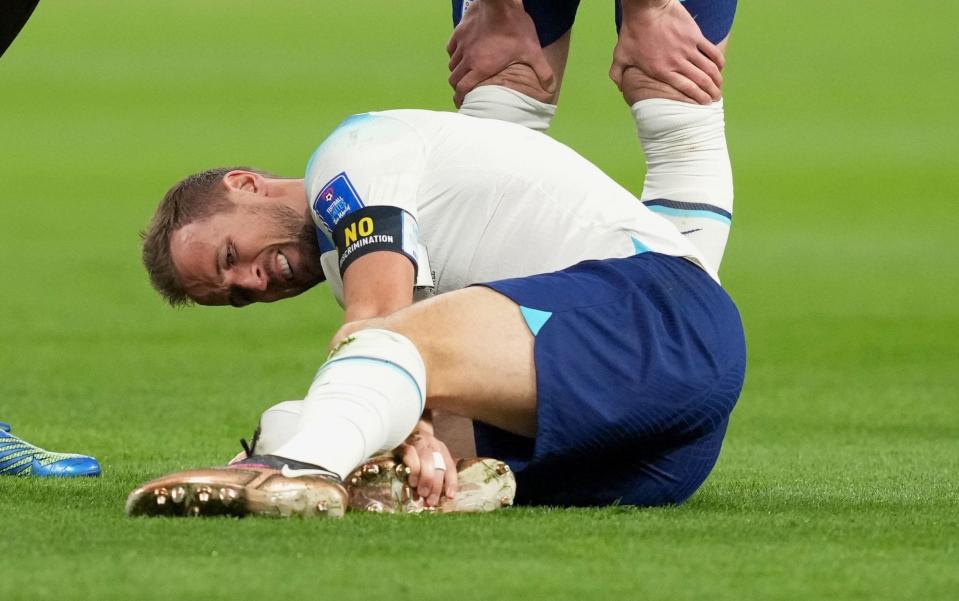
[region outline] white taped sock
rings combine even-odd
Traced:
[[[424,409],[426,385],[426,369],[419,352],[409,339],[388,330],[369,329],[359,331],[347,338],[320,369],[302,405],[296,433],[272,453],[282,457],[321,466],[343,477],[371,456],[391,449],[402,443],[416,425]]]
[[[556,105],[542,102],[524,94],[506,87],[497,85],[487,85],[475,88],[466,95],[459,110],[461,114],[482,118],[489,118],[512,122],[540,132],[546,132],[557,109]]]
[[[647,162],[647,172],[642,195],[642,201],[662,200],[666,202],[648,204],[649,208],[668,219],[695,244],[709,264],[718,272],[727,241],[733,205],[733,179],[725,135],[723,100],[705,106],[666,99],[649,99],[636,102],[631,109]]]

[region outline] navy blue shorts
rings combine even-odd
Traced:
[[[737,309],[725,291],[701,269],[684,259],[649,252],[626,258],[583,262],[559,272],[482,284],[517,302],[535,338],[534,356],[537,375],[537,438],[520,437],[481,423],[476,423],[477,454],[505,459],[517,475],[517,504],[587,506],[617,503],[646,506],[683,503],[704,482],[718,458],[730,414],[740,394],[745,373],[746,353],[742,324]]]
[[[574,23],[579,0],[524,0],[524,7],[535,23],[541,47],[550,45],[569,31]],[[684,0],[683,4],[696,21],[705,37],[713,43],[717,43],[727,37],[731,29],[738,0]],[[464,6],[476,0],[452,0],[453,18],[454,27],[461,20]],[[615,5],[616,28],[618,32],[622,19],[621,3],[616,0]]]

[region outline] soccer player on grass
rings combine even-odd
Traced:
[[[643,196],[649,207],[675,223],[699,248],[705,261],[718,270],[727,237],[732,205],[732,185],[725,140],[721,101],[710,106],[689,105],[692,101],[708,104],[719,98],[725,43],[735,10],[735,1],[686,3],[688,10],[674,2],[627,0],[625,8],[617,4],[617,24],[623,23],[611,73],[633,110],[650,165]],[[457,89],[457,104],[471,91],[461,110],[466,114],[510,120],[535,129],[545,129],[556,108],[535,100],[555,102],[559,90],[536,76],[550,71],[562,77],[577,2],[525,2],[529,17],[515,1],[490,0],[481,4],[474,3],[470,17],[460,23],[450,43],[452,83]],[[431,426],[424,420],[413,439],[420,449],[405,445],[404,459],[413,465],[415,483],[421,462],[427,474],[419,486],[428,489],[433,440],[448,455],[446,448],[432,437]],[[296,401],[278,406],[264,415],[264,423],[280,423],[296,414]],[[468,2],[454,2],[454,18],[459,23]],[[446,476],[449,485],[455,485],[455,471]],[[695,146],[682,144],[683,140],[696,142]],[[681,177],[673,176],[678,164]],[[719,44],[715,47],[703,34]]]
[[[743,381],[744,353],[739,316],[697,248],[671,225],[570,149],[538,133],[508,123],[426,111],[389,111],[351,117],[332,133],[311,158],[304,180],[278,178],[248,169],[217,169],[186,178],[167,193],[145,236],[144,259],[155,287],[173,304],[242,305],[279,300],[300,293],[325,279],[345,308],[345,326],[335,339],[339,344],[302,403],[268,437],[276,442],[230,468],[175,474],[133,491],[127,509],[133,513],[217,513],[229,502],[231,513],[339,513],[346,500],[338,480],[376,453],[401,445],[417,491],[433,507],[458,496],[447,450],[421,419],[428,408],[477,419],[476,444],[480,454],[504,458],[517,474],[519,503],[594,505],[617,501],[645,505],[682,502],[702,483],[717,458],[728,417]],[[676,188],[709,175],[685,172],[681,162],[671,172]],[[489,283],[410,305],[414,298],[458,290],[477,282]]]

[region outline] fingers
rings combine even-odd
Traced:
[[[708,95],[704,92],[693,82],[679,73],[671,73],[662,80],[667,84],[673,88],[682,95],[686,97],[690,102],[700,104],[707,104],[711,100]]]
[[[462,61],[464,54],[461,49],[457,49],[449,56],[451,56],[450,60],[448,64],[448,68],[451,72],[455,70]]]
[[[466,74],[470,72],[469,66],[461,60],[451,71],[448,81],[449,85],[455,90],[457,86]]]
[[[401,446],[400,459],[410,470],[407,480],[410,486],[416,488],[420,480],[421,465],[419,459],[419,455],[417,450],[413,445],[405,444]]]
[[[447,498],[454,498],[458,483],[458,474],[455,460],[447,448],[444,444],[440,451],[443,456],[446,467],[443,486],[441,488],[441,494]],[[437,498],[437,504],[440,498]]]
[[[438,449],[431,446],[423,446],[419,448],[409,444],[405,444],[400,447],[400,460],[410,468],[410,473],[407,479],[409,484],[424,501],[427,506],[438,506],[442,497],[453,498],[458,482],[455,462],[445,445],[440,444]],[[439,453],[444,469],[437,469],[438,462],[434,459],[434,453]]]
[[[467,71],[461,63],[450,78],[450,82],[453,87],[455,92],[454,97],[454,102],[457,107],[460,107],[466,94],[473,90],[478,84],[487,78],[475,70]],[[454,76],[461,69],[466,71],[454,84],[453,80]]]
[[[670,69],[653,73],[647,73],[637,66],[631,65],[615,57],[609,72],[609,77],[617,86],[622,93],[627,94],[625,77],[626,69],[636,69],[643,74],[643,80],[650,82],[656,81],[671,87],[691,102],[706,105],[721,98],[721,91],[722,77],[715,65],[701,54],[698,62],[685,61],[674,66]],[[636,76],[628,84],[630,88],[636,87]]]
[[[721,88],[723,81],[723,77],[721,71],[717,65],[707,57],[700,53],[696,53],[689,58],[691,64],[697,69],[706,75],[717,89]]]
[[[707,39],[703,38],[697,45],[698,50],[717,66],[720,71],[725,68],[725,56],[723,51],[718,46],[711,43]]]
[[[614,82],[619,90],[623,92],[623,80],[624,68],[622,64],[618,62],[614,61],[610,69],[609,74],[610,79]]]
[[[681,73],[675,72],[668,75],[663,81],[672,87],[695,103],[706,105],[712,103],[712,97],[701,88],[698,84]]]
[[[427,506],[432,506],[439,503],[439,497],[440,493],[443,489],[443,470],[437,470],[433,462],[432,451],[428,451],[420,456],[420,480],[416,487],[416,493],[425,502]],[[431,502],[435,494],[436,498],[436,503]]]
[[[455,494],[457,481],[457,475],[455,462],[445,445],[441,444],[438,450],[421,450],[420,460],[422,468],[420,481],[417,490],[418,495],[425,500],[427,506],[438,506],[442,497],[452,498]],[[427,480],[426,474],[431,473],[431,477]]]
[[[458,39],[456,30],[455,29],[447,44],[446,49],[447,52],[451,57],[458,47]]]
[[[547,93],[551,94],[555,93],[555,75],[551,67],[545,57],[545,53],[539,52],[531,57],[530,67],[533,69],[542,87]]]
[[[680,69],[680,74],[684,76],[695,84],[708,98],[704,103],[707,104],[713,101],[719,100],[721,93],[719,86],[709,73],[703,70],[700,65],[693,62],[688,62]],[[702,60],[715,68],[714,64],[702,57]],[[718,68],[715,73],[718,77]]]

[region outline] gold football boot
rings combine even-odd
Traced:
[[[460,513],[488,512],[512,505],[516,491],[515,475],[504,462],[489,458],[462,459],[457,462],[458,482],[456,493],[452,499],[443,497],[437,507],[427,507],[407,481],[410,471],[409,467],[390,456],[384,455],[372,459],[356,469],[346,478],[350,510],[383,513],[417,513],[421,512]]]
[[[174,473],[148,482],[130,493],[126,502],[126,513],[131,516],[263,516],[342,517],[348,503],[348,494],[338,477],[324,470],[312,469],[291,469],[290,465],[272,466],[272,462],[256,463],[257,457],[250,457],[247,462],[226,467],[191,470]]]

